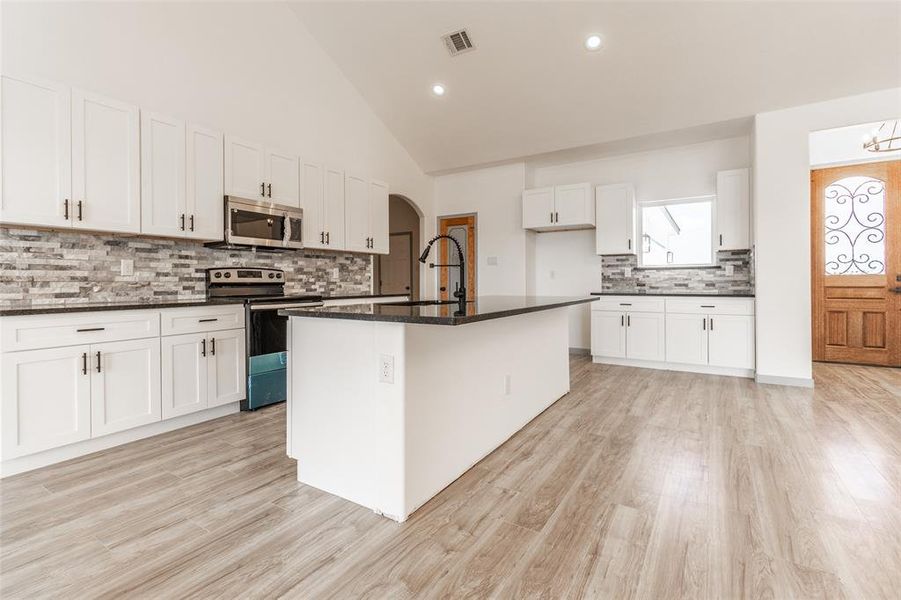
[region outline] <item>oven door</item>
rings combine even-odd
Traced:
[[[229,197],[226,203],[226,242],[231,244],[283,248],[302,248],[301,238],[302,226],[302,210]]]
[[[285,401],[287,397],[287,328],[288,318],[278,314],[278,309],[321,306],[322,302],[295,303],[250,304],[247,317],[248,353],[248,375],[246,409],[253,410],[268,405]]]

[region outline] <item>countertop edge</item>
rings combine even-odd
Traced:
[[[686,297],[691,298],[695,297],[706,298],[755,298],[755,293],[705,293],[701,292],[697,293],[669,292],[630,292],[608,291],[590,292],[589,294],[598,298],[608,296],[650,297]]]

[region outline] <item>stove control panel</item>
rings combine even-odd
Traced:
[[[278,269],[260,268],[214,268],[207,270],[207,276],[208,282],[219,284],[258,284],[262,283],[275,284],[281,284],[285,282],[285,276],[283,271]]]

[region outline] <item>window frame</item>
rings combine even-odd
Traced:
[[[717,266],[715,231],[716,227],[717,209],[716,202],[717,198],[714,193],[698,196],[678,197],[659,200],[643,200],[636,203],[637,216],[638,244],[638,269],[676,269],[709,268]],[[711,262],[673,265],[644,265],[644,259],[643,241],[644,237],[643,209],[676,204],[703,203],[709,201],[711,209],[711,223],[709,239]]]

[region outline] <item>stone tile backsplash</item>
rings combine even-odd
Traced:
[[[618,255],[602,256],[601,291],[620,292],[663,292],[682,291],[713,294],[725,292],[740,293],[753,293],[754,287],[751,250],[717,251],[716,258],[717,266],[698,268],[639,268],[637,255]],[[733,265],[733,274],[728,277],[725,273],[725,265]],[[632,267],[631,277],[625,277],[625,267]]]
[[[110,234],[37,230],[17,227],[0,227],[0,306],[7,308],[103,301],[132,301],[144,299],[202,299],[205,295],[205,269],[211,267],[266,267],[284,269],[287,279],[286,294],[319,293],[333,295],[369,293],[372,287],[371,257],[346,253],[327,253],[303,250],[280,253],[271,253],[209,248],[195,241],[116,236]],[[134,260],[134,275],[120,276],[122,259]]]

